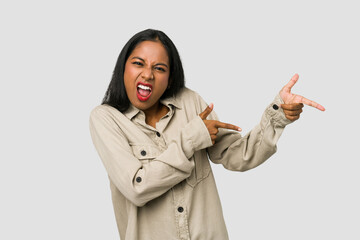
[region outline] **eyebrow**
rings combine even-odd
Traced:
[[[145,62],[145,60],[139,57],[134,57],[130,59],[138,59],[144,62]],[[154,65],[160,65],[164,66],[168,68],[168,66],[164,63],[158,63]]]

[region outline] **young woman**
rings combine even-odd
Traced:
[[[95,107],[90,114],[90,129],[92,140],[109,176],[113,204],[120,237],[125,240],[168,240],[172,239],[211,240],[228,239],[220,202],[209,160],[217,164],[221,164],[227,169],[235,171],[245,171],[255,167],[267,160],[276,150],[276,144],[286,125],[298,119],[303,107],[303,103],[325,111],[321,105],[295,94],[291,93],[291,87],[297,82],[298,74],[294,76],[266,109],[259,124],[244,136],[239,135],[240,128],[234,125],[220,122],[213,110],[213,104],[209,105],[195,92],[185,87],[183,70],[180,58],[176,48],[170,39],[161,31],[148,29],[133,36],[122,49],[116,64],[112,79],[101,105]]]

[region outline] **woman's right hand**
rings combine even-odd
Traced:
[[[206,126],[210,135],[212,142],[212,144],[216,144],[215,143],[217,136],[216,136],[219,131],[218,128],[224,128],[239,131],[243,130],[239,127],[231,124],[221,122],[216,120],[208,120],[206,119],[208,115],[212,112],[213,108],[213,104],[211,103],[210,105],[206,107],[206,108],[203,112],[199,114],[200,118],[204,121],[204,123]]]

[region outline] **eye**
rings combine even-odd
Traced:
[[[144,66],[142,65],[144,64],[138,61],[134,61],[133,63],[132,61],[132,64],[140,66]]]
[[[164,68],[160,67],[155,67],[155,69],[161,71],[161,72],[165,72],[166,70]]]

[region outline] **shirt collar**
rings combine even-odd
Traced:
[[[179,109],[181,109],[181,105],[179,99],[178,100],[176,96],[170,96],[172,97],[168,97],[164,99],[161,99],[160,102],[166,106],[170,108],[171,105]]]
[[[140,110],[135,107],[130,103],[129,108],[123,113],[126,117],[130,119],[130,120],[140,112]]]
[[[179,109],[181,109],[181,105],[179,101],[180,100],[175,97],[177,96],[171,96],[173,97],[168,97],[164,99],[160,99],[160,102],[166,106],[171,109],[171,106],[173,106]],[[131,120],[133,118],[141,111],[130,103],[130,105],[128,109],[123,113],[125,116]]]

